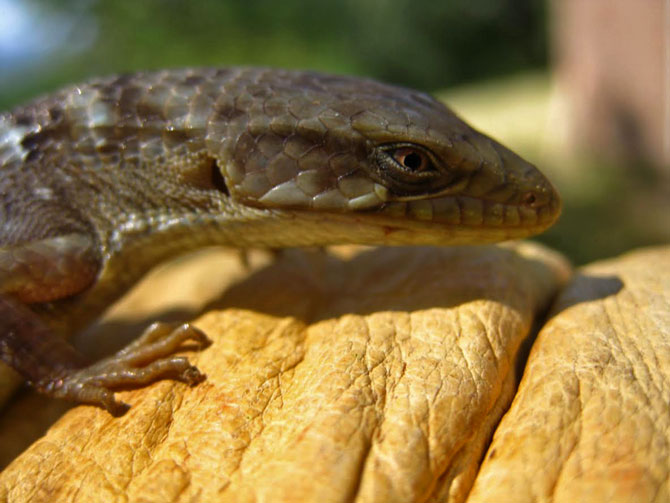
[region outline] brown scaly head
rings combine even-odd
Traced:
[[[208,147],[215,153],[231,200],[242,207],[277,211],[305,228],[292,235],[302,234],[302,243],[354,242],[373,244],[456,244],[491,242],[534,235],[554,224],[562,207],[557,192],[539,170],[494,140],[472,129],[443,104],[426,94],[365,79],[303,72],[254,70],[253,83],[233,84],[235,99],[218,109],[224,119],[208,132]],[[277,228],[272,234],[278,245],[283,243],[283,231]]]

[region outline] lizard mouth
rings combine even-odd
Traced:
[[[278,247],[297,246],[322,246],[334,244],[389,245],[459,245],[491,243],[535,235],[545,230],[555,222],[560,212],[560,201],[557,195],[553,195],[541,204],[503,203],[471,196],[455,195],[408,201],[387,201],[380,205],[354,211],[326,210],[316,211],[312,208],[265,208],[234,202],[225,225],[237,237],[238,245]],[[217,214],[211,217],[216,222]]]
[[[269,246],[306,246],[351,243],[373,245],[438,245],[481,244],[528,237],[543,232],[557,220],[561,207],[560,198],[552,186],[546,184],[543,191],[514,193],[505,197],[505,203],[490,197],[455,194],[405,200],[383,200],[386,191],[373,191],[348,201],[349,208],[314,208],[292,207],[276,208],[241,203],[242,213],[256,214],[265,222],[262,233],[252,232],[251,221],[246,223],[244,234],[250,239],[255,236]],[[539,197],[524,197],[525,194],[539,194]]]
[[[459,195],[442,196],[442,197],[405,201],[392,201],[385,203],[383,207],[377,211],[381,214],[393,217],[442,224],[451,227],[461,226],[471,228],[505,228],[511,231],[518,229],[520,235],[524,236],[541,232],[549,227],[558,219],[561,209],[560,199],[555,195],[541,205],[527,204],[512,204],[479,198]]]
[[[301,239],[307,244],[337,244],[350,243],[374,245],[461,245],[493,243],[513,239],[520,239],[541,233],[556,221],[560,213],[561,203],[557,194],[553,193],[550,198],[541,204],[518,204],[503,203],[469,196],[455,195],[411,201],[390,201],[377,208],[347,213],[339,212],[290,211],[286,213],[293,222],[301,224]]]

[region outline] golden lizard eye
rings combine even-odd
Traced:
[[[393,159],[408,171],[418,173],[428,171],[434,169],[431,161],[425,152],[409,147],[402,147],[404,148],[399,148],[392,152]]]
[[[377,174],[379,183],[385,186],[396,196],[402,197],[429,193],[437,188],[450,183],[450,176],[438,167],[438,162],[432,153],[422,146],[406,143],[385,144],[376,147],[373,158],[374,162],[373,167]]]

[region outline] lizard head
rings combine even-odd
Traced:
[[[310,232],[319,234],[318,243],[349,241],[389,244],[416,243],[449,244],[490,242],[535,235],[552,225],[559,216],[561,203],[557,192],[539,170],[491,138],[471,128],[442,103],[422,93],[369,80],[304,72],[276,71],[257,74],[254,83],[236,91],[236,100],[220,110],[228,129],[216,155],[231,199],[237,204],[315,222]]]

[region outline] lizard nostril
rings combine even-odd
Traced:
[[[521,196],[521,200],[522,204],[533,207],[536,207],[538,202],[538,198],[535,192],[526,192]]]

